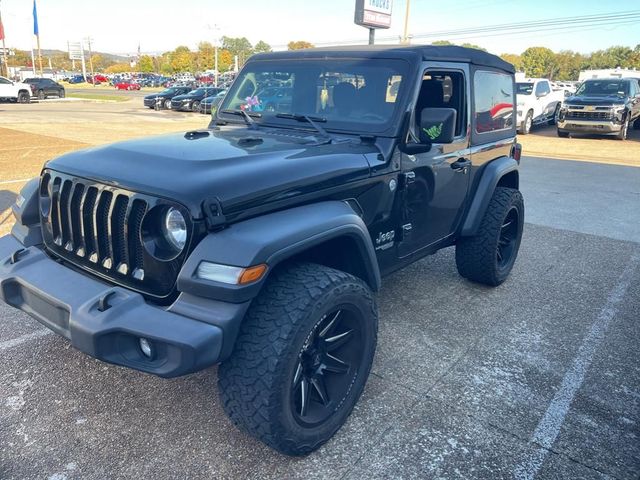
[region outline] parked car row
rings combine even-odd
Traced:
[[[178,111],[189,111],[207,114],[211,113],[218,105],[226,93],[226,89],[218,87],[202,87],[193,89],[188,86],[174,86],[166,89],[161,92],[145,96],[143,102],[144,106],[153,109],[162,109]]]

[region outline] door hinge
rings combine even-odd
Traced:
[[[399,186],[401,189],[415,182],[415,172],[411,171],[407,172],[406,172],[399,175]]]

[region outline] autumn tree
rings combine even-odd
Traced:
[[[315,46],[311,43],[306,41],[290,41],[287,46],[289,51],[290,50],[298,50],[312,48]]]
[[[517,71],[521,71],[522,69],[522,59],[520,55],[507,53],[504,53],[500,55],[500,59],[501,58],[507,62],[512,64],[516,70]]]
[[[141,72],[146,73],[150,73],[155,71],[154,59],[148,55],[142,55],[138,62],[137,69]]]
[[[171,58],[170,62],[171,68],[174,73],[181,72],[188,72],[193,70],[193,56],[191,52],[188,47],[184,46],[178,46],[171,54]]]
[[[195,55],[196,57],[195,61],[196,65],[198,71],[204,71],[208,69],[212,69],[215,64],[215,47],[211,43],[206,41],[203,41],[198,44],[198,50]]]

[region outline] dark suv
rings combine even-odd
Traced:
[[[28,78],[23,81],[31,86],[32,96],[37,97],[40,101],[50,96],[56,96],[60,98],[65,98],[65,90],[63,86],[51,79],[45,78]]]
[[[636,129],[640,129],[640,84],[636,78],[606,78],[604,79],[592,79],[584,81],[573,96],[569,97],[565,100],[559,113],[557,125],[557,134],[561,137],[567,137],[572,133],[612,135],[621,140],[626,140],[630,125]]]
[[[367,381],[376,348],[378,317],[375,296],[384,276],[442,248],[454,246],[457,269],[467,279],[495,287],[506,280],[516,260],[524,224],[524,204],[519,189],[520,144],[516,143],[513,66],[483,51],[451,46],[334,48],[254,55],[244,66],[207,129],[116,144],[68,154],[46,163],[40,177],[26,184],[13,208],[16,221],[11,234],[0,239],[0,298],[26,312],[88,354],[111,363],[165,377],[185,375],[221,362],[218,374],[222,405],[235,423],[279,451],[296,455],[308,453],[327,441],[348,418]],[[258,94],[276,81],[291,89],[291,100],[269,111]]]

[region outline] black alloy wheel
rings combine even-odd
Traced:
[[[517,207],[511,207],[505,218],[501,227],[498,241],[497,258],[499,268],[505,268],[512,260],[513,255],[517,248],[519,228],[519,213]]]
[[[312,426],[322,423],[334,413],[348,394],[362,363],[363,346],[361,341],[362,331],[361,319],[356,318],[357,313],[344,307],[323,316],[313,329],[300,352],[292,380],[291,401],[295,419],[303,426]]]

